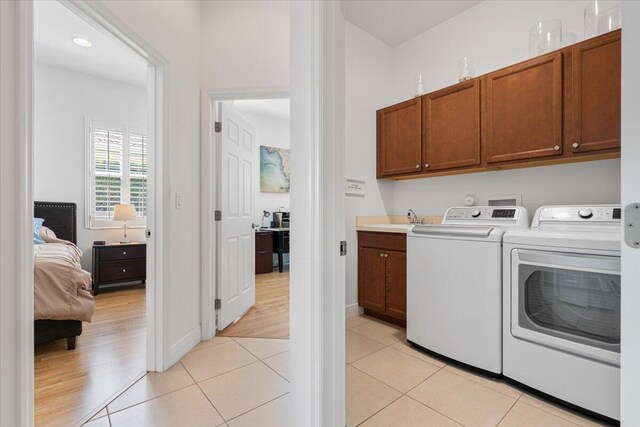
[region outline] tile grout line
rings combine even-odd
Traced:
[[[224,424],[226,424],[226,420],[225,419],[220,412],[202,389],[199,384],[193,377],[182,363],[183,362],[179,361],[176,363],[180,363],[187,373],[192,379],[197,387],[207,400],[210,404],[214,410],[219,415],[222,420]]]
[[[234,338],[230,338],[239,345],[253,356],[257,358],[257,359],[261,361],[264,360],[257,355],[251,352],[251,350],[244,346]],[[277,356],[287,351],[290,351],[290,348],[286,348],[288,349],[276,354],[271,355],[264,358],[264,359]],[[250,337],[250,339],[265,339],[263,338],[254,338]],[[245,338],[243,337],[237,337],[240,338]],[[286,340],[289,341],[289,339]]]
[[[262,363],[268,368],[281,378],[287,382],[289,385],[290,383],[290,381],[288,379],[284,378],[284,376],[279,373],[274,369],[270,366],[263,361],[265,360],[260,360],[261,364]]]
[[[225,420],[225,423],[232,421],[255,410],[268,404],[274,402],[274,401],[283,397],[291,393],[289,391],[285,393],[274,398],[255,407],[227,420]]]
[[[402,393],[400,396],[399,396],[391,402],[369,416],[361,422],[356,425],[356,427],[361,426],[376,415],[391,405],[396,402],[404,396]]]
[[[555,416],[573,424],[581,427],[585,427],[584,426],[566,418],[564,416],[553,413],[541,407],[532,404],[525,401],[522,401],[522,403],[526,404],[532,407],[542,411],[548,414]],[[577,414],[574,414],[565,410],[565,409],[561,407],[556,409],[562,411],[562,413],[566,412],[570,413],[576,417],[581,419],[581,416]],[[523,393],[523,397],[525,395],[524,391]],[[590,422],[595,423],[594,421],[590,421]]]
[[[419,401],[411,396],[407,394],[405,394],[406,397],[412,400],[421,405],[426,407],[431,410],[439,414],[457,424],[461,426],[465,425],[461,423],[447,415],[428,405],[424,403]]]
[[[513,408],[519,400],[519,399],[520,398],[516,399],[505,413],[500,419],[496,425],[496,427],[498,427],[509,413],[511,412]]]
[[[166,393],[161,394],[152,398],[144,400],[126,407],[113,411],[112,414],[109,410],[108,413],[109,415],[118,413],[123,411],[140,405],[165,396],[172,394],[176,392],[181,391],[196,384],[194,380],[194,383],[179,388]]]
[[[496,390],[488,386],[477,381],[472,380],[462,375],[456,373],[449,370],[446,371],[446,372],[468,380],[469,381],[473,382],[473,383],[484,387],[490,390],[494,391],[512,399],[519,400],[523,393],[524,392],[521,392],[519,397],[517,398],[514,397],[498,390]],[[461,369],[452,364],[450,365],[446,365],[457,369]],[[471,373],[469,374],[476,375],[472,373]],[[506,383],[502,383],[500,384],[504,384]]]

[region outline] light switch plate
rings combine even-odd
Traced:
[[[630,247],[636,249],[640,249],[640,203],[631,203],[625,207],[624,216],[624,235],[625,243]]]

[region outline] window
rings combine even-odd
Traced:
[[[128,225],[134,227],[142,227],[146,224],[147,208],[147,160],[148,156],[146,135],[142,128],[125,124],[118,124],[97,120],[89,120],[88,125],[88,169],[87,220],[88,228],[104,228],[121,227],[123,223],[112,220],[115,205],[121,203],[129,203],[134,205],[138,217],[138,221],[131,221]]]

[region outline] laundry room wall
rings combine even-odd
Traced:
[[[459,58],[471,57],[476,76],[529,58],[528,31],[537,21],[554,18],[562,20],[564,40],[582,40],[584,32],[583,17],[585,8],[590,1],[486,1],[405,42],[393,49],[394,77],[394,91],[392,103],[411,98],[414,94],[416,77],[421,73],[427,93],[457,83]],[[520,194],[524,205],[532,216],[537,207],[545,204],[590,203],[620,203],[620,160],[606,160],[578,164],[570,164],[422,179],[398,182],[394,184],[393,210],[394,214],[404,214],[410,207],[420,214],[442,214],[447,207],[462,204],[464,195],[474,193],[482,201],[486,195]],[[370,140],[371,150],[375,149],[375,140]],[[376,164],[372,161],[369,167],[373,170]]]
[[[356,216],[363,215],[386,215],[391,212],[393,199],[393,181],[376,180],[376,152],[375,148],[376,136],[376,110],[389,104],[392,97],[391,85],[393,74],[392,49],[385,44],[359,28],[347,22],[345,28],[345,152],[346,178],[365,182],[366,190],[364,196],[346,196],[346,216],[345,221],[348,250],[346,260],[346,306],[357,304],[357,236],[355,228]]]

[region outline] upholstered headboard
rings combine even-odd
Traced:
[[[44,225],[54,231],[58,238],[70,241],[77,245],[77,234],[76,215],[77,207],[76,203],[54,202],[40,202],[36,201],[34,204],[34,217],[44,219]]]

